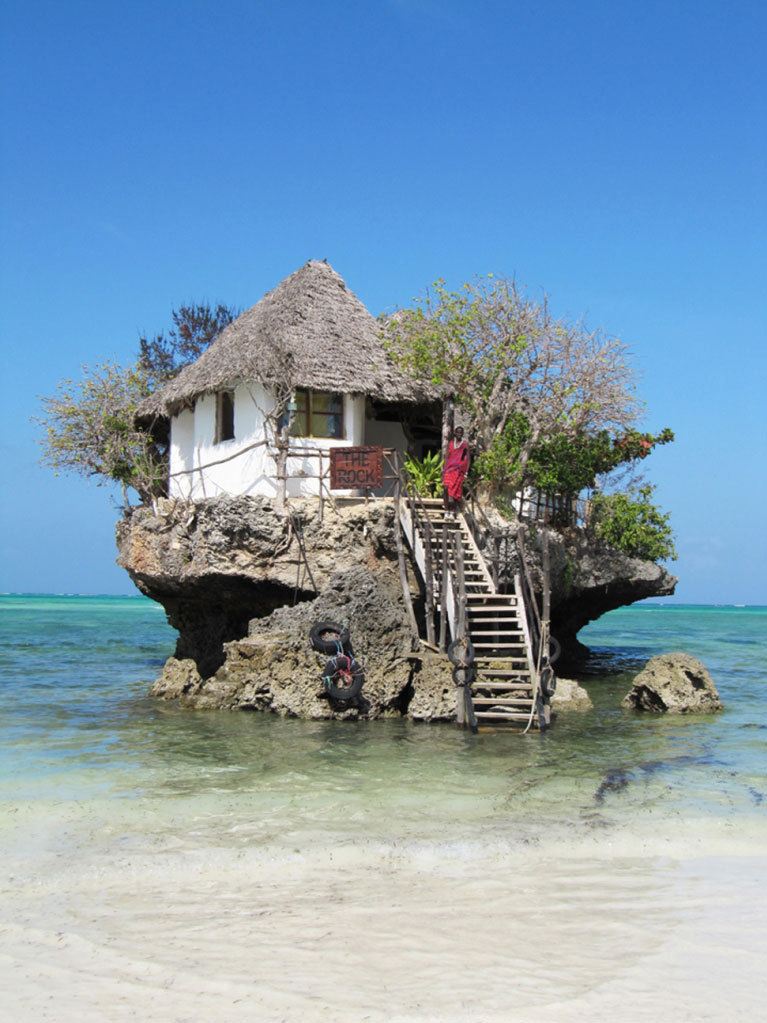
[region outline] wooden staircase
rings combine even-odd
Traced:
[[[456,594],[465,594],[465,618],[466,632],[474,647],[476,675],[468,693],[477,725],[527,727],[536,726],[537,690],[533,655],[524,607],[517,584],[515,593],[499,593],[463,514],[458,514],[455,520],[446,520],[441,501],[434,499],[420,499],[415,523],[410,506],[403,502],[399,508],[402,527],[424,581],[431,575],[435,608],[440,611],[443,594],[451,636],[460,635]],[[431,552],[430,567],[426,566],[426,546]],[[443,581],[443,565],[447,570],[447,578]],[[463,585],[458,580],[462,571]],[[428,526],[423,521],[424,516],[428,518]]]

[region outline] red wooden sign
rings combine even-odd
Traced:
[[[330,489],[377,489],[383,486],[383,448],[379,446],[330,448]]]

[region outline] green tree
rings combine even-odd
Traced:
[[[149,394],[146,376],[138,366],[124,368],[110,361],[93,367],[83,366],[80,381],[63,380],[55,396],[41,398],[42,415],[35,420],[45,429],[41,442],[43,449],[42,464],[51,466],[56,473],[68,472],[96,479],[98,483],[120,483],[124,499],[128,503],[127,488],[132,487],[144,502],[161,493],[167,470],[165,452],[149,433],[135,427],[134,416],[138,402]]]
[[[520,414],[512,417],[502,433],[494,437],[489,449],[476,459],[477,473],[496,489],[517,485],[530,485],[545,493],[575,495],[584,489],[593,487],[599,477],[604,477],[622,465],[634,464],[647,457],[655,447],[673,441],[674,433],[667,428],[655,435],[631,429],[613,437],[608,430],[572,437],[562,431],[541,439],[531,452],[521,479],[518,468],[522,448],[529,435],[529,425]]]
[[[633,557],[651,561],[675,560],[677,556],[668,513],[663,513],[651,500],[654,487],[647,485],[637,488],[630,488],[627,493],[597,494],[592,501],[590,529],[608,544]]]
[[[138,362],[128,366],[107,362],[90,367],[83,365],[81,380],[62,380],[54,396],[41,398],[41,415],[33,418],[41,427],[42,464],[49,465],[56,473],[69,472],[96,480],[98,484],[118,483],[127,507],[129,489],[134,490],[143,503],[164,494],[167,486],[167,437],[164,431],[136,424],[136,410],[141,401],[197,357],[236,315],[236,311],[219,304],[214,311],[207,305],[184,306],[172,312],[173,327],[166,336],[160,333],[151,339],[140,338]]]
[[[239,314],[240,310],[229,307],[220,303],[214,308],[206,303],[185,305],[171,312],[173,325],[167,332],[158,334],[151,338],[140,337],[138,363],[152,389],[161,385],[174,376],[185,366],[196,360],[225,327],[229,325]]]
[[[471,416],[471,440],[480,454],[487,453],[498,466],[505,460],[509,485],[520,487],[527,478],[527,462],[542,441],[561,436],[568,443],[606,431],[615,436],[633,428],[641,408],[636,396],[627,347],[616,339],[552,316],[546,297],[533,301],[514,281],[491,275],[466,284],[458,291],[449,291],[442,280],[436,282],[413,308],[404,310],[383,322],[384,344],[401,367],[451,395]],[[498,472],[486,476],[492,482]]]

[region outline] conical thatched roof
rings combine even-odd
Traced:
[[[364,393],[386,401],[421,401],[428,397],[423,388],[396,368],[382,346],[379,325],[341,278],[326,262],[308,261],[225,329],[195,363],[184,368],[174,379],[144,401],[137,411],[141,417],[155,415],[170,416],[202,394],[221,390],[243,380],[258,380],[267,384],[284,381],[289,374],[291,386],[346,393]]]

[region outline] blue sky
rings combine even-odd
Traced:
[[[455,286],[476,274],[503,273],[549,294],[553,309],[619,336],[632,346],[650,431],[670,425],[678,438],[644,463],[678,535],[677,601],[767,603],[765,528],[765,358],[767,7],[759,2],[518,2],[441,0],[145,2],[122,4],[6,0],[0,15],[3,146],[0,168],[2,215],[2,497],[0,591],[133,592],[132,583],[114,563],[113,528],[118,512],[109,490],[41,468],[31,415],[62,378],[78,376],[81,364],[134,357],[139,331],[161,331],[181,302],[209,300],[247,307],[309,258],[327,259],[374,314],[404,305],[438,276]]]

